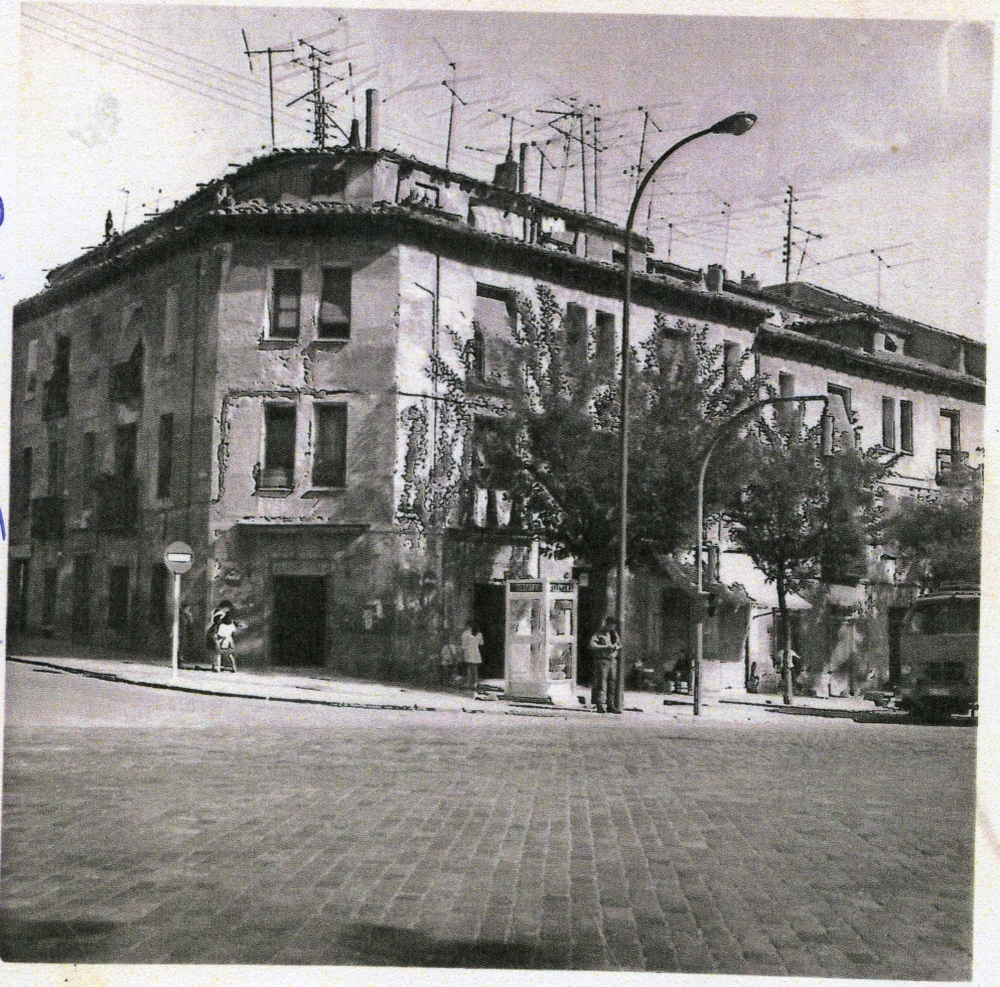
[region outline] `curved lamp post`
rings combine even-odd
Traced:
[[[702,456],[698,479],[695,558],[698,617],[696,632],[696,652],[692,672],[693,715],[700,715],[702,668],[704,641],[705,596],[703,579],[704,489],[706,473],[712,454],[732,426],[741,424],[761,408],[786,403],[804,404],[808,402],[823,402],[821,441],[821,456],[826,457],[832,456],[833,420],[828,414],[828,395],[807,395],[805,396],[775,397],[755,401],[735,412],[721,422]],[[790,697],[791,689],[789,684],[788,691]]]
[[[622,340],[621,397],[620,457],[619,552],[616,580],[616,616],[620,634],[624,635],[625,622],[624,591],[627,554],[628,427],[629,413],[628,388],[629,362],[629,336],[632,266],[631,240],[634,222],[640,199],[657,170],[679,149],[690,142],[709,134],[725,134],[739,136],[749,131],[758,118],[753,114],[743,112],[732,115],[705,129],[689,135],[672,146],[654,162],[641,181],[632,200],[625,229],[624,274],[624,293],[622,323]],[[619,655],[615,692],[615,709],[621,710],[623,705],[625,676],[623,655]]]

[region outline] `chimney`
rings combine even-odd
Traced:
[[[724,287],[725,273],[724,267],[720,264],[709,264],[706,279],[706,286],[708,291],[714,293],[721,293]]]
[[[355,117],[351,122],[350,134],[348,144],[349,147],[354,148],[360,148],[360,127],[359,122]]]
[[[496,165],[493,184],[499,188],[514,191],[518,190],[520,170],[518,164],[514,160],[512,155],[509,151],[507,157],[501,164]]]
[[[366,130],[365,149],[379,150],[378,126],[378,91],[374,89],[367,89],[366,94]]]
[[[741,287],[748,290],[759,291],[761,287],[761,283],[754,272],[748,273],[741,271]]]

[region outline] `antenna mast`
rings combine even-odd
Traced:
[[[270,47],[260,50],[250,50],[245,30],[241,29],[245,50],[248,60],[251,73],[253,72],[252,55],[266,54],[268,65],[269,98],[270,112],[271,142],[272,149],[276,148],[275,127],[273,69],[273,53],[294,53],[294,48],[275,49]]]
[[[322,78],[323,65],[330,66],[334,63],[329,58],[330,52],[322,50],[300,38],[298,44],[309,49],[309,53],[305,56],[295,58],[290,61],[310,69],[313,82],[312,88],[287,104],[289,107],[308,97],[313,104],[313,139],[320,149],[326,149],[327,123],[332,123],[346,139],[350,140],[349,136],[329,114],[327,101],[323,95],[324,89],[343,79],[336,77],[324,86]]]

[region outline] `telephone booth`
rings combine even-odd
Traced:
[[[553,703],[568,704],[573,703],[577,672],[576,635],[577,611],[577,583],[572,581],[532,580],[519,580],[505,582],[505,666],[506,694],[511,697],[550,699]]]

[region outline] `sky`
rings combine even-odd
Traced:
[[[785,280],[782,251],[789,185],[795,197],[790,275],[963,335],[984,338],[993,27],[977,22],[351,9],[74,5],[47,3],[22,6],[17,196],[16,255],[6,264],[15,298],[41,290],[46,271],[101,241],[108,209],[121,230],[270,147],[267,56],[245,54],[243,31],[252,49],[295,48],[274,55],[277,146],[311,144],[310,101],[286,105],[311,87],[302,40],[326,52],[323,79],[336,125],[349,131],[351,115],[363,118],[365,88],[380,92],[381,145],[444,165],[452,115],[451,168],[487,180],[509,145],[529,144],[527,188],[549,198],[580,209],[586,183],[587,209],[624,226],[637,172],[679,139],[739,110],[755,113],[759,122],[744,137],[709,136],[684,147],[658,174],[638,210],[637,228],[651,234],[658,256],[695,268],[723,262],[731,276],[753,271],[765,285]],[[581,161],[580,119],[588,149]]]

